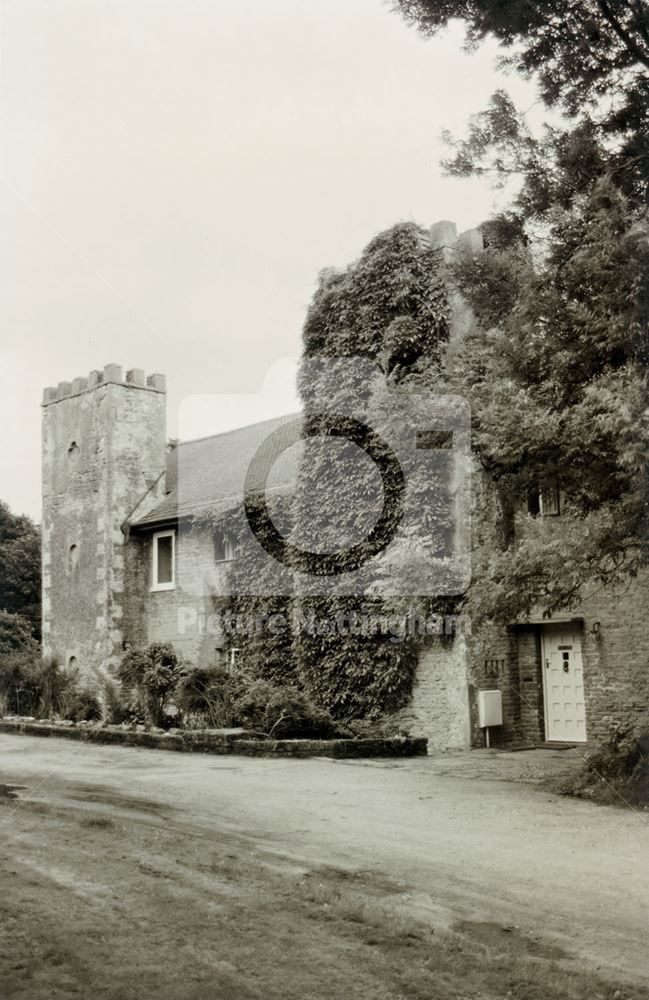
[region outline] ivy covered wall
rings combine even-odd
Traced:
[[[239,664],[252,675],[281,682],[297,682],[338,718],[375,718],[397,712],[410,701],[421,646],[439,643],[448,657],[450,638],[410,633],[407,624],[413,617],[454,612],[456,601],[450,597],[408,598],[408,545],[403,546],[401,566],[377,558],[365,575],[361,593],[309,593],[308,581],[295,597],[234,597],[214,605],[244,626],[235,634]],[[431,244],[429,233],[412,223],[402,223],[372,239],[357,261],[342,270],[323,270],[303,327],[304,359],[362,357],[376,365],[380,374],[375,385],[335,387],[361,396],[360,409],[371,427],[372,407],[380,407],[384,389],[409,391],[419,386],[428,388],[438,380],[457,305],[450,296],[443,248]],[[365,470],[346,460],[342,447],[338,489],[317,492],[318,454],[316,444],[301,465],[295,497],[273,498],[275,518],[294,531],[317,515],[320,523],[331,527],[332,539],[359,526],[345,522],[363,515],[357,496],[371,490],[372,462]],[[420,511],[433,554],[447,543],[450,515],[445,481],[440,481],[437,495],[429,490]],[[264,561],[244,537],[238,537],[239,558],[232,563],[233,591],[243,594],[259,588]],[[313,388],[303,377],[301,386],[307,431],[313,435],[328,433],[314,399]],[[381,573],[401,573],[404,577],[404,595],[388,599],[375,596],[376,576]],[[215,514],[210,518],[220,529],[236,531],[237,517]],[[381,487],[390,492],[390,478]],[[414,479],[408,489],[418,489]]]

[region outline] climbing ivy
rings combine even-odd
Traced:
[[[440,345],[447,340],[449,331],[449,306],[443,273],[441,251],[431,247],[426,232],[412,223],[404,223],[380,233],[368,245],[357,262],[343,270],[327,269],[321,272],[317,289],[307,315],[303,333],[304,356],[366,357],[379,363],[386,375],[398,379],[429,366],[432,359],[438,356]]]
[[[441,251],[431,248],[426,232],[410,222],[395,226],[374,238],[357,261],[344,270],[323,271],[304,326],[304,358],[355,356],[365,358],[377,365],[381,375],[378,383],[346,387],[360,398],[359,405],[371,427],[373,408],[380,408],[385,386],[413,385],[438,366],[449,335],[449,306]],[[376,717],[399,709],[410,697],[421,635],[401,633],[410,610],[406,599],[386,600],[373,597],[373,572],[365,573],[363,594],[325,597],[308,594],[308,585],[297,602],[303,622],[313,621],[312,629],[302,628],[293,643],[300,677],[315,700],[338,718]],[[317,452],[301,465],[295,508],[297,520],[309,521],[311,513],[334,535],[341,525],[341,511],[354,521],[359,519],[372,496],[372,469],[351,460],[336,489],[317,493],[318,468],[328,460]],[[448,528],[448,505],[433,498],[433,504],[422,505],[419,512],[434,547],[443,548],[443,537]],[[307,365],[301,385],[307,427],[311,433],[327,433],[310,384],[311,371]],[[434,606],[448,608],[449,601],[420,601],[418,611],[430,612]],[[390,473],[382,486],[388,494],[396,489]],[[380,556],[372,571],[382,572]],[[341,392],[341,386],[331,386],[330,391]]]
[[[353,597],[342,593],[324,597],[309,592],[308,581],[296,597],[250,596],[264,591],[277,596],[277,567],[268,568],[268,558],[251,539],[239,512],[213,512],[201,520],[236,537],[240,555],[230,566],[232,598],[215,598],[215,608],[223,615],[244,625],[235,635],[241,667],[251,678],[298,685],[337,719],[376,718],[399,709],[410,697],[421,634],[403,633],[411,605],[403,597],[389,601],[372,595],[377,569],[363,572],[363,593]],[[373,407],[380,407],[382,388],[429,382],[431,369],[437,367],[449,335],[449,307],[441,251],[431,248],[426,232],[410,222],[378,234],[349,268],[322,271],[304,326],[304,359],[353,357],[366,359],[378,366],[380,384],[337,386],[357,395],[370,427]],[[286,534],[314,518],[331,527],[333,544],[337,532],[356,529],[375,486],[370,480],[377,472],[369,458],[366,467],[349,460],[342,442],[339,487],[324,498],[316,491],[320,457],[306,442],[294,497],[271,497],[271,516]],[[431,553],[443,548],[448,518],[443,487],[439,496],[429,490],[427,506],[422,504],[421,516],[431,541]],[[323,431],[322,416],[314,412],[309,386],[302,382],[306,430],[317,435]],[[452,601],[418,601],[418,613],[452,609]],[[389,492],[398,486],[388,477],[382,487]],[[387,561],[378,572],[398,572]],[[264,627],[245,628],[253,622],[265,622]],[[298,568],[309,570],[309,556]],[[346,515],[349,522],[341,527],[341,515]],[[293,584],[280,592],[290,594]]]
[[[195,520],[194,530],[220,530],[235,541],[237,556],[230,564],[228,570],[230,596],[213,596],[212,601],[214,612],[219,618],[229,646],[238,648],[237,662],[239,670],[251,680],[264,680],[279,684],[299,684],[293,648],[293,638],[291,626],[293,607],[291,597],[276,595],[277,570],[269,567],[268,558],[251,536],[239,510],[210,511]],[[275,521],[287,525],[292,503],[292,497],[276,496],[268,500],[268,508]]]

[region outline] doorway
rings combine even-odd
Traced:
[[[580,632],[570,623],[544,626],[542,638],[542,661],[545,720],[545,741],[572,742],[586,742],[586,724],[583,671]]]

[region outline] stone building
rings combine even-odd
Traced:
[[[211,595],[236,554],[231,539],[200,518],[207,511],[226,511],[240,498],[249,461],[265,437],[287,425],[285,417],[167,448],[165,377],[111,366],[43,391],[43,641],[45,653],[53,653],[91,679],[95,671],[114,669],[126,650],[155,641],[171,641],[184,659],[203,666],[237,656],[231,640],[210,625],[215,610]],[[411,702],[399,717],[412,735],[425,735],[436,749],[484,745],[478,709],[480,691],[499,690],[502,703],[502,725],[491,730],[492,742],[581,743],[599,738],[621,717],[646,715],[649,692],[648,578],[642,576],[617,594],[593,588],[579,609],[545,618],[541,607],[525,621],[483,629],[477,635],[461,628],[451,640],[429,642],[421,652]],[[474,532],[486,532],[497,546],[495,497],[483,475],[474,476]],[[430,230],[430,241],[451,254],[458,238],[452,223],[439,223]],[[471,321],[465,305],[455,296],[452,305],[452,337],[461,337]],[[561,516],[561,497],[540,496],[532,514],[550,519]],[[274,488],[290,492],[296,476],[295,460],[288,460],[280,470]],[[479,245],[480,231],[470,231],[459,240]]]

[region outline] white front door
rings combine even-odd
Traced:
[[[545,738],[549,741],[582,742],[586,741],[584,685],[580,635],[571,624],[546,625],[543,630],[543,671],[545,718]]]

